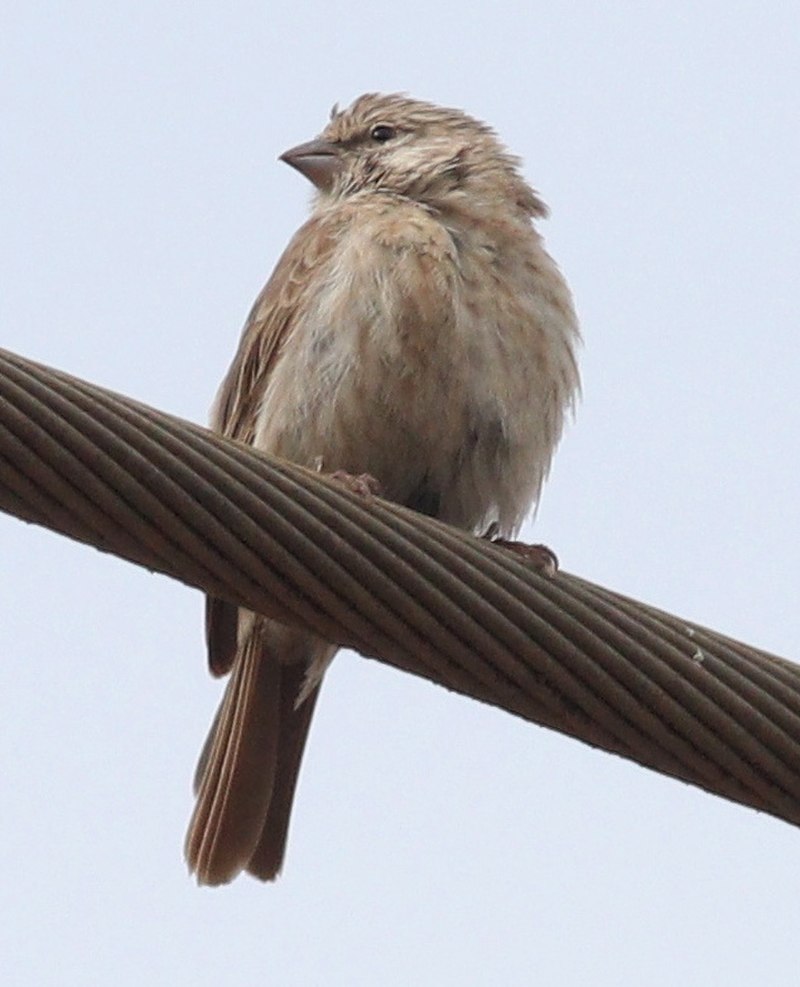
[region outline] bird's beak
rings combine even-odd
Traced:
[[[296,146],[280,155],[280,159],[297,170],[322,191],[329,191],[333,185],[334,181],[342,166],[342,161],[337,145],[322,139],[315,139],[306,143]]]

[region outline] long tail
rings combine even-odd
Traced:
[[[292,803],[304,748],[319,688],[318,682],[298,706],[297,701],[307,675],[308,660],[284,664],[262,634],[249,634],[234,663],[226,691],[202,752],[195,777],[197,801],[185,841],[186,858],[199,883],[216,885],[228,882],[244,869],[264,880],[274,880],[281,867],[285,851]],[[308,657],[317,668],[326,665],[336,649],[315,640]]]

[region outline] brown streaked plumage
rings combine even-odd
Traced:
[[[512,536],[537,498],[579,383],[574,351],[580,338],[568,288],[531,223],[547,211],[491,129],[463,113],[397,95],[367,94],[333,116],[320,137],[282,156],[318,188],[311,216],[293,238],[253,308],[212,412],[216,431],[304,465],[376,477],[387,497],[469,530]],[[200,760],[196,776],[197,804],[186,839],[187,858],[200,883],[222,884],[244,870],[269,881],[282,866],[290,811],[302,753],[321,679],[336,646],[211,598],[206,606],[209,661],[214,674],[230,673],[225,695]]]

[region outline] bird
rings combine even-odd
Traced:
[[[366,93],[342,110],[335,105],[321,134],[279,156],[314,186],[310,215],[291,240],[249,313],[234,357],[212,407],[211,426],[219,434],[302,465],[347,477],[373,477],[384,497],[464,530],[510,540],[537,502],[557,444],[581,389],[577,361],[580,333],[571,293],[535,226],[549,211],[493,128],[463,112],[399,94]],[[206,635],[211,673],[229,678],[195,774],[196,803],[184,846],[189,867],[201,885],[223,885],[244,871],[264,881],[275,880],[282,867],[299,768],[322,679],[338,647],[332,643],[212,597],[206,600]]]

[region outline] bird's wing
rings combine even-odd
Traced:
[[[316,278],[335,248],[342,218],[333,213],[310,218],[297,232],[279,261],[272,275],[256,300],[246,322],[234,359],[220,387],[212,409],[211,424],[213,429],[228,438],[252,444],[259,410],[272,371],[287,340],[313,298]],[[229,671],[236,652],[238,615],[237,606],[209,596],[206,602],[206,635],[209,665],[213,675],[223,675]]]
[[[211,427],[224,436],[252,444],[259,405],[263,398],[271,372],[280,356],[282,348],[313,297],[316,274],[330,257],[335,247],[340,224],[336,216],[324,215],[311,218],[298,230],[280,259],[272,275],[254,303],[244,327],[234,359],[220,386],[211,414]]]

